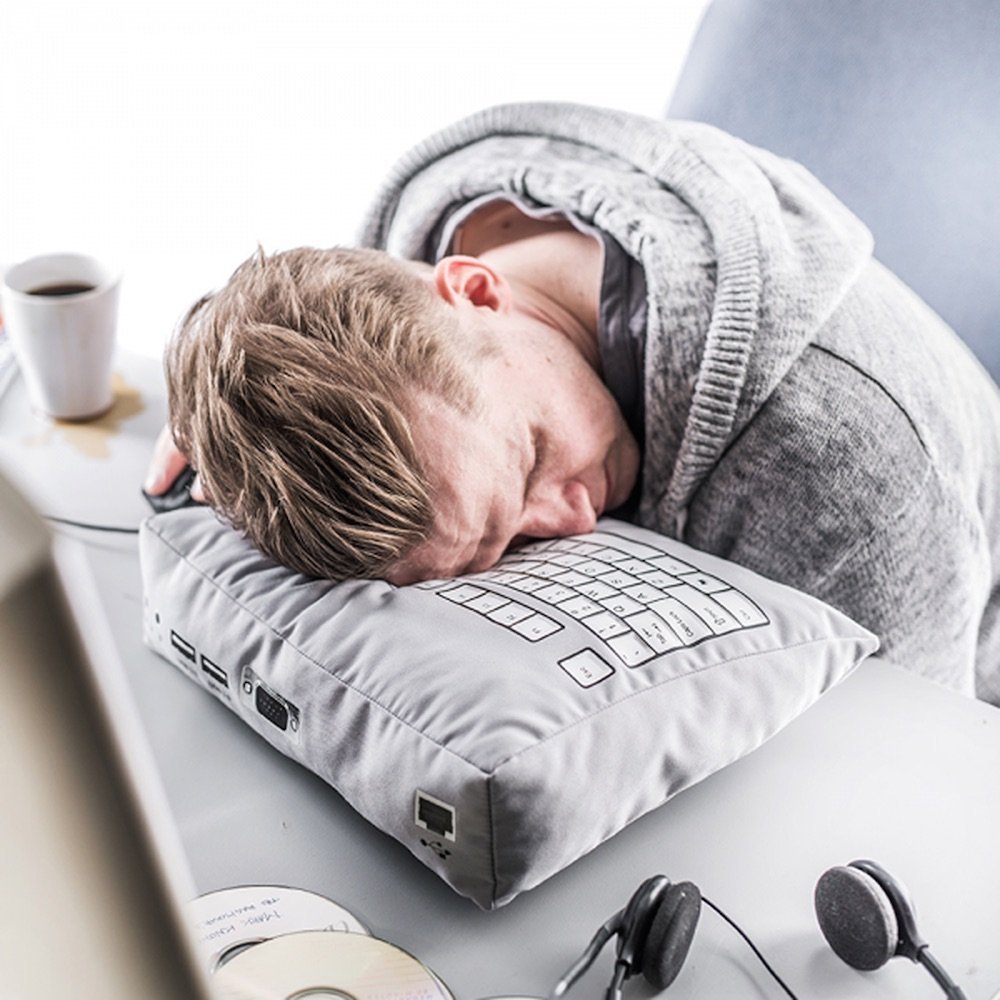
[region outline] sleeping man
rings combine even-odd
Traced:
[[[567,105],[519,105],[488,110],[429,138],[401,161],[369,213],[360,250],[300,250],[250,257],[223,288],[193,306],[167,351],[171,430],[160,441],[147,488],[162,493],[189,456],[211,503],[269,557],[306,574],[334,579],[377,576],[398,584],[483,570],[523,539],[587,532],[604,513],[623,517],[823,598],[878,634],[884,655],[956,689],[1000,703],[1000,391],[956,337],[921,301],[873,258],[870,232],[804,169],[705,126]]]

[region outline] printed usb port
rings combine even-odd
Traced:
[[[224,687],[228,687],[228,679],[225,671],[218,665],[202,654],[201,659],[201,668],[204,673]]]
[[[170,636],[170,640],[172,647],[176,650],[186,659],[193,663],[196,663],[196,651],[194,646],[182,637],[175,631],[171,629]]]

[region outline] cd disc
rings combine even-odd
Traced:
[[[274,886],[241,886],[211,892],[196,898],[188,904],[188,915],[194,927],[199,953],[206,968],[211,972],[247,949],[283,934],[309,930],[328,930],[367,934],[368,930],[357,918],[342,906],[324,897],[306,890]]]
[[[214,978],[215,992],[223,1000],[333,1000],[454,1000],[451,994],[430,971],[411,955],[382,940],[350,933],[302,932],[273,939],[243,953],[218,970]]]

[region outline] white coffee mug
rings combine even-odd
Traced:
[[[7,269],[0,290],[5,327],[25,381],[30,403],[38,410],[58,419],[83,420],[103,414],[113,403],[112,366],[115,344],[120,274],[92,257],[80,254],[64,253],[34,257]]]

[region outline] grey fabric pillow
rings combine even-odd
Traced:
[[[373,824],[397,838],[456,890],[486,909],[500,906],[555,873],[679,791],[759,746],[877,648],[875,636],[816,599],[631,524],[603,519],[594,534],[529,544],[486,573],[400,588],[381,581],[320,582],[276,566],[205,508],[150,517],[141,533],[146,643],[231,708],[274,746],[320,775]]]

